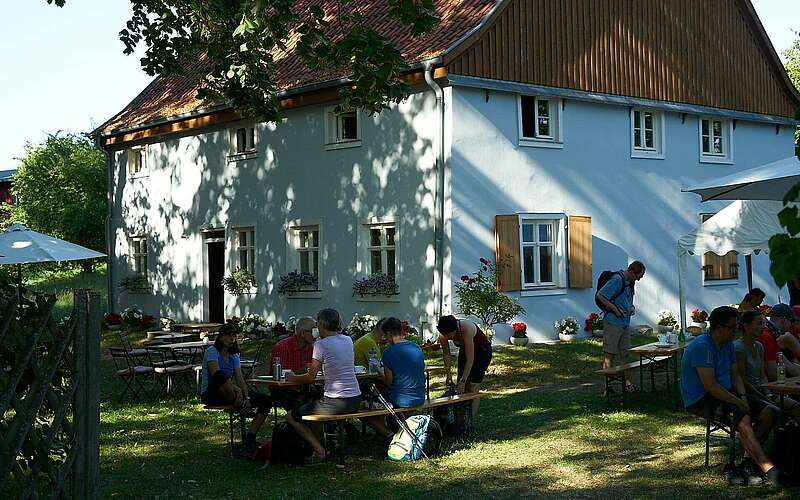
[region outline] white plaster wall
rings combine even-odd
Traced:
[[[564,149],[518,147],[516,95],[492,91],[487,102],[484,90],[459,87],[453,89],[452,170],[452,248],[451,279],[475,271],[479,256],[493,257],[495,249],[494,215],[522,212],[555,212],[592,216],[594,280],[604,269],[618,270],[637,258],[647,265],[646,277],[637,285],[636,304],[638,313],[633,322],[654,324],[659,310],[666,308],[678,311],[676,239],[700,223],[700,212],[715,212],[726,203],[700,204],[698,195],[679,192],[682,187],[793,155],[793,129],[784,125],[777,134],[775,125],[738,121],[734,133],[734,165],[698,163],[698,116],[666,113],[666,160],[630,158],[629,108],[568,100],[563,113]],[[526,321],[533,339],[554,339],[553,321],[570,314],[580,321],[595,308],[592,289],[568,289],[566,296],[518,297],[527,312],[520,319]],[[701,286],[700,257],[694,258],[687,281],[687,308],[702,307],[708,310],[721,304],[738,303],[747,289],[744,257],[740,256],[740,279],[737,286]],[[768,274],[768,256],[754,256],[754,285],[765,289],[770,303],[777,301],[777,291]]]
[[[147,313],[190,319],[203,318],[205,296],[202,230],[209,227],[228,228],[228,272],[235,267],[232,231],[238,225],[255,225],[257,242],[256,275],[259,285],[256,295],[225,296],[226,317],[254,312],[284,321],[289,315],[314,314],[322,307],[336,307],[348,321],[354,312],[397,316],[415,323],[430,322],[433,311],[433,210],[435,182],[435,153],[438,113],[432,91],[414,94],[404,102],[374,117],[363,116],[361,147],[327,151],[324,147],[324,105],[312,106],[287,111],[282,125],[257,124],[257,158],[230,163],[227,159],[229,137],[227,126],[148,145],[147,174],[134,179],[126,178],[126,153],[114,154],[114,248],[117,261],[116,282],[125,274],[127,247],[126,235],[141,233],[150,235],[149,261],[155,289],[151,295],[119,293],[117,309],[137,302]],[[351,285],[356,274],[357,226],[371,218],[396,218],[400,235],[398,253],[400,295],[397,302],[362,302],[352,297]],[[277,295],[278,276],[286,272],[286,224],[297,220],[322,222],[322,298],[294,299]]]

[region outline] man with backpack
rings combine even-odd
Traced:
[[[645,273],[645,265],[639,261],[633,261],[625,271],[621,270],[617,272],[604,271],[598,280],[598,288],[594,300],[604,313],[603,354],[603,368],[612,368],[615,356],[619,356],[621,364],[626,362],[626,352],[630,347],[630,318],[636,312],[633,304],[635,282],[641,279]],[[630,380],[629,371],[625,371],[625,383],[629,390],[636,390]]]

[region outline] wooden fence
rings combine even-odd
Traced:
[[[0,498],[53,498],[92,499],[98,496],[99,464],[100,298],[98,294],[85,290],[74,292],[74,308],[69,320],[60,325],[52,316],[55,296],[39,296],[18,306],[17,297],[0,297],[0,427]]]

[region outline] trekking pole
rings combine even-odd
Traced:
[[[427,459],[429,458],[424,451],[424,446],[414,432],[413,433],[404,420],[396,413],[391,405],[376,388],[374,384],[371,387],[372,394],[376,396],[379,401],[385,408],[395,419],[402,430],[410,435],[419,449],[423,457]]]

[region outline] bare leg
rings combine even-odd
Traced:
[[[614,354],[606,352],[604,352],[603,365],[603,369],[607,369],[612,367],[613,366]]]
[[[760,413],[754,428],[754,433],[757,440],[761,443],[765,442],[765,441],[777,420],[779,412],[777,408],[770,405],[764,408]]]
[[[765,473],[771,469],[774,465],[767,457],[761,446],[751,425],[751,421],[749,416],[745,416],[736,427],[740,434],[740,439],[745,450],[751,458],[761,469]]]
[[[465,386],[465,393],[478,393],[480,390],[480,384],[476,383],[467,382]],[[471,404],[472,406],[472,413],[473,421],[477,416],[478,412],[480,403],[480,397],[472,400]]]
[[[267,415],[257,414],[253,419],[249,428],[249,432],[254,433],[252,434],[257,434],[266,419]]]
[[[325,457],[325,451],[319,440],[311,430],[309,427],[302,423],[295,420],[289,412],[286,418],[289,423],[314,449],[317,454],[322,457]]]

